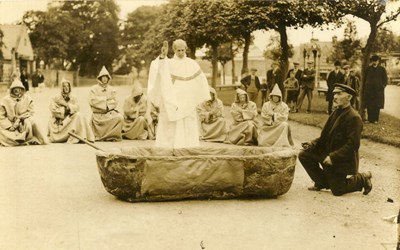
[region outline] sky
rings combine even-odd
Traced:
[[[21,19],[25,11],[32,10],[46,10],[48,0],[0,0],[0,24],[12,23]],[[334,28],[333,26],[328,30],[326,26],[322,32],[320,28],[309,28],[311,27],[295,30],[290,28],[288,31],[289,42],[295,46],[309,42],[312,37],[313,37],[322,41],[331,41],[332,37],[336,35],[340,41],[343,37],[343,28]],[[161,4],[167,2],[167,0],[115,0],[121,9],[120,16],[121,19],[125,19],[128,13],[133,11],[140,6],[144,5],[148,5],[152,6]],[[262,50],[264,50],[269,42],[271,36],[274,32],[260,31],[254,32],[255,38],[254,44]],[[366,38],[370,31],[369,25],[366,21],[350,17],[348,17],[356,22],[357,29],[359,38]],[[396,34],[400,34],[400,18],[396,21],[394,21],[389,24],[389,29],[393,30]],[[394,9],[400,6],[400,0],[392,4],[391,9]]]

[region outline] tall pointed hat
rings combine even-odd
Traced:
[[[110,80],[112,79],[111,76],[107,70],[105,66],[103,66],[98,76],[97,75],[97,79],[101,80],[99,79],[103,76],[107,76],[109,79]]]
[[[282,93],[278,85],[279,84],[275,84],[273,89],[270,94],[270,96],[275,95],[273,96],[278,96],[282,98]]]

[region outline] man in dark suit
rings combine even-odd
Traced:
[[[372,64],[366,68],[365,74],[363,78],[364,84],[363,83],[364,105],[367,109],[368,119],[369,122],[375,124],[379,122],[380,109],[384,109],[384,101],[385,99],[384,94],[384,90],[387,84],[388,80],[387,73],[384,67],[379,65],[380,57],[376,55],[373,55],[370,60]]]
[[[252,67],[250,71],[251,73],[250,74],[246,76],[241,79],[241,83],[245,86],[245,89],[249,96],[250,101],[256,102],[261,85],[258,76],[256,75],[257,69],[253,68]]]
[[[273,62],[271,66],[271,69],[267,71],[266,75],[267,81],[267,86],[268,88],[267,95],[268,97],[275,85],[276,84],[278,84],[278,86],[283,94],[284,92],[283,77],[282,73],[280,69],[280,64],[277,62]],[[284,96],[282,96],[282,99],[284,99]]]
[[[340,67],[341,69],[341,64],[338,60],[334,63],[335,69],[330,72],[327,78],[327,83],[328,89],[326,97],[326,99],[328,102],[328,114],[331,114],[332,112],[333,98],[333,94],[334,84],[339,83],[344,83],[344,74],[341,72]]]
[[[297,62],[293,62],[294,68],[290,69],[287,74],[287,78],[291,77],[290,76],[290,73],[293,72],[294,72],[294,76],[299,82],[300,84],[301,79],[302,71],[299,67],[299,63]]]
[[[307,61],[307,67],[302,73],[301,79],[300,92],[297,104],[297,108],[296,108],[295,112],[298,112],[300,110],[305,96],[307,96],[308,102],[307,110],[306,113],[310,113],[311,111],[311,104],[313,95],[313,91],[315,87],[315,80],[316,72],[313,66],[313,62],[309,61],[308,63]]]
[[[366,195],[371,191],[372,187],[371,180],[372,176],[370,171],[363,173],[358,173],[359,157],[358,151],[360,144],[361,133],[363,125],[360,115],[351,107],[350,101],[357,94],[352,88],[344,84],[336,84],[333,91],[334,96],[333,101],[336,110],[331,114],[322,130],[320,137],[310,142],[302,143],[303,149],[299,155],[299,160],[311,178],[316,183],[309,190],[314,191],[318,191],[322,189],[330,189],[335,196],[339,196],[347,193],[364,190],[363,194]],[[352,175],[348,179],[347,175]]]

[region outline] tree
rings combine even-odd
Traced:
[[[126,64],[133,66],[137,68],[139,72],[143,66],[143,62],[146,60],[146,56],[140,53],[140,49],[143,45],[146,34],[152,26],[156,21],[162,12],[162,7],[157,7],[143,6],[138,8],[134,11],[128,14],[127,19],[124,24],[120,34],[120,39],[121,53],[125,55],[126,59]],[[129,66],[128,68],[129,72],[130,70]]]
[[[267,44],[267,49],[264,54],[265,57],[270,59],[276,61],[280,60],[282,52],[282,49],[280,45],[280,37],[279,35],[275,35],[270,38],[270,41],[268,45]],[[289,45],[289,51],[288,56],[289,58],[293,57],[294,53],[293,49],[293,45]]]
[[[38,61],[43,60],[44,62],[52,67],[59,69],[64,69],[66,64],[74,64],[80,52],[80,48],[86,44],[87,38],[84,37],[85,33],[83,29],[83,23],[76,20],[71,19],[68,13],[62,12],[55,8],[49,8],[47,12],[37,11],[29,11],[24,14],[23,19],[23,23],[27,26],[30,31],[29,35],[33,47],[37,56]]]
[[[400,6],[397,10],[392,11],[382,19],[383,14],[386,12],[386,7],[387,1],[377,0],[361,0],[347,1],[333,0],[327,2],[332,8],[336,8],[336,11],[345,15],[349,14],[362,19],[368,22],[370,26],[371,30],[367,40],[367,42],[362,51],[361,83],[360,90],[361,95],[360,98],[360,113],[363,118],[365,118],[365,113],[364,111],[365,107],[362,92],[363,94],[364,84],[363,78],[364,78],[365,71],[369,63],[369,58],[373,52],[374,46],[376,42],[376,38],[378,33],[378,29],[384,24],[397,19],[400,14]]]
[[[83,30],[89,34],[85,39],[89,42],[81,48],[81,53],[76,60],[80,67],[80,73],[85,75],[96,75],[103,65],[112,70],[113,61],[118,57],[119,53],[118,46],[119,28],[118,24],[119,20],[118,15],[119,9],[114,0],[93,1],[85,0],[80,1],[64,1],[60,9],[60,10],[69,14],[72,19],[83,23]]]
[[[338,61],[345,61],[351,65],[355,65],[361,58],[361,42],[359,38],[358,40],[357,33],[357,28],[354,21],[348,21],[344,30],[344,39],[341,41],[336,42],[338,43],[333,44],[333,48],[332,54],[328,58],[332,61],[340,60]]]
[[[218,62],[220,62],[222,66],[222,70],[223,84],[225,84],[225,65],[228,61],[232,60],[232,43],[230,42],[228,42],[223,44],[218,47],[218,54],[217,58]],[[212,59],[211,50],[209,50],[203,58],[204,59],[210,60]]]
[[[398,35],[397,38],[393,31],[383,28],[378,30],[377,36],[376,38],[376,42],[373,46],[372,51],[376,53],[380,53],[385,54],[395,51],[399,51],[400,49],[400,40]]]

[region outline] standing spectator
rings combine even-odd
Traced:
[[[266,78],[263,78],[262,81],[260,89],[261,91],[261,107],[267,100],[267,95],[268,89],[267,82]]]
[[[290,77],[290,73],[293,72],[294,72],[294,76],[298,81],[300,85],[301,76],[302,74],[302,70],[299,67],[299,63],[297,62],[293,62],[294,68],[289,70],[287,76],[288,79]]]
[[[44,85],[44,81],[45,79],[40,69],[37,69],[35,73],[32,76],[32,86],[34,90],[35,93],[36,91],[36,90],[39,86],[39,91],[40,89],[40,87]]]
[[[290,77],[286,79],[284,83],[285,91],[285,100],[283,100],[285,103],[289,105],[289,111],[290,111],[294,112],[296,108],[297,99],[299,91],[299,83],[297,79],[296,80],[294,71],[290,71]]]
[[[267,77],[267,84],[268,88],[267,95],[268,97],[275,85],[277,83],[282,93],[284,93],[283,78],[282,73],[280,69],[280,66],[278,62],[273,62],[270,70],[268,70],[266,75]]]
[[[256,75],[257,69],[251,67],[250,74],[241,79],[241,83],[245,86],[245,89],[249,96],[250,100],[251,101],[256,102],[260,88],[260,82],[258,76]]]
[[[103,66],[97,78],[97,84],[90,88],[89,99],[89,104],[93,112],[91,122],[96,141],[122,141],[122,125],[124,120],[123,115],[119,113],[116,109],[118,103],[118,99],[116,95],[116,91],[113,87],[109,85],[110,79],[111,81],[111,76],[105,67]]]
[[[327,83],[328,89],[326,97],[326,99],[328,102],[328,109],[327,113],[330,114],[332,113],[333,98],[333,94],[334,84],[339,83],[344,83],[344,74],[341,72],[340,67],[341,69],[341,64],[338,60],[334,63],[335,69],[330,72],[327,78]]]
[[[210,88],[210,92],[211,100],[206,101],[201,104],[197,107],[197,111],[200,119],[201,133],[201,138],[203,141],[214,142],[224,142],[226,138],[226,122],[223,115],[224,106],[221,100],[217,98],[217,93],[214,88]]]
[[[296,110],[295,112],[298,112],[301,108],[304,98],[307,94],[308,104],[308,105],[306,113],[310,113],[311,112],[311,108],[313,93],[313,91],[315,87],[315,76],[316,72],[314,68],[313,67],[313,62],[308,60],[307,64],[307,68],[303,71],[301,79],[301,87]]]
[[[22,83],[19,79],[15,79],[10,86],[9,94],[3,97],[0,102],[0,145],[5,146],[35,145],[48,144],[48,142],[34,120],[33,119],[34,110],[33,109],[33,99],[25,93],[25,89]]]
[[[186,56],[187,43],[182,39],[178,39],[173,42],[174,57],[170,59],[167,58],[168,50],[168,42],[164,41],[160,56],[151,62],[148,83],[148,99],[156,106],[160,108],[156,136],[155,147],[176,148],[194,147],[199,146],[199,127],[197,111],[196,109],[199,104],[210,99],[210,95],[208,83],[205,75],[196,61]],[[150,114],[145,115],[149,122],[151,119]]]
[[[25,92],[28,92],[29,90],[29,82],[28,75],[26,71],[26,68],[22,68],[21,74],[20,75],[20,79],[25,89]]]
[[[367,116],[368,122],[376,124],[379,120],[380,110],[384,108],[384,101],[385,99],[384,94],[384,90],[388,82],[387,72],[385,68],[379,65],[380,57],[376,55],[373,55],[370,60],[371,62],[370,66],[367,67],[365,73],[363,80],[363,90],[364,104],[367,110]]]
[[[293,146],[293,141],[291,135],[289,123],[287,122],[289,114],[289,107],[282,100],[282,95],[277,85],[276,84],[269,96],[269,101],[263,105],[261,112],[262,125],[260,129],[260,133],[258,137],[258,145],[263,146],[271,146],[286,147]],[[291,73],[293,76],[294,72]],[[297,81],[294,77],[292,78]]]
[[[130,95],[125,99],[123,107],[124,115],[124,121],[122,129],[122,134],[124,138],[132,140],[147,140],[150,134],[149,132],[149,127],[145,118],[145,113],[146,115],[148,107],[147,96],[143,93],[143,89],[140,83],[137,79],[133,79],[134,83],[132,89],[131,95]]]
[[[348,80],[350,76],[350,65],[346,64],[342,67],[343,71],[343,82],[341,83],[345,83],[345,85]]]
[[[366,195],[372,190],[371,176],[371,172],[361,173],[358,172],[359,164],[359,151],[361,135],[363,124],[360,116],[350,105],[350,100],[356,93],[352,88],[344,84],[337,84],[333,90],[334,96],[334,111],[329,117],[321,133],[320,137],[310,142],[302,143],[303,150],[299,153],[299,160],[312,180],[314,181],[315,185],[307,189],[311,191],[318,191],[322,189],[330,189],[335,196],[339,196],[344,194],[364,190],[362,194]]]
[[[79,140],[74,137],[70,136],[68,132],[72,132],[85,139],[89,141],[94,142],[94,136],[91,128],[88,123],[86,119],[79,111],[79,107],[77,99],[72,93],[72,84],[67,79],[62,79],[61,84],[61,89],[60,93],[54,96],[50,102],[50,106],[51,118],[49,122],[48,129],[48,137],[51,142],[64,143],[64,142],[71,143],[79,143]]]
[[[231,113],[233,120],[233,124],[231,125],[225,142],[228,143],[238,145],[258,145],[257,139],[258,135],[257,126],[255,118],[258,116],[257,107],[255,103],[249,100],[247,93],[243,90],[238,88],[236,91],[235,100],[231,106]]]
[[[345,84],[349,86],[355,90],[356,94],[351,100],[351,103],[352,107],[358,111],[360,107],[359,103],[360,87],[360,82],[359,78],[356,74],[354,69],[352,67],[349,71],[349,76],[346,81]]]

